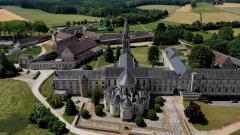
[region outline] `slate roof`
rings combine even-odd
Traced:
[[[133,55],[127,51],[124,52],[124,53],[120,55],[118,63],[118,67],[126,67],[124,68],[129,67],[135,67],[136,65],[135,60]]]
[[[58,70],[54,72],[54,79],[57,80],[79,80],[81,79],[81,75],[85,75],[88,80],[104,80],[105,78],[105,70]]]
[[[57,46],[56,51],[59,53],[65,49],[65,48],[69,48],[70,51],[75,55],[76,55],[92,48],[98,46],[97,42],[95,40],[91,39],[83,39],[79,40],[79,39],[75,37],[70,37],[72,38],[69,38],[62,40],[57,43]]]
[[[166,54],[167,58],[171,64],[175,72],[180,75],[184,75],[184,74],[187,70],[187,68],[183,62],[181,61],[180,57],[178,57],[172,49],[168,47],[169,48],[167,48],[163,50]]]
[[[123,86],[127,86],[135,84],[135,78],[134,74],[130,72],[128,68],[125,68],[125,69],[121,74],[117,80],[117,82],[118,84]]]
[[[149,37],[153,37],[153,34],[149,32],[145,31],[142,31],[138,32],[131,32],[129,33],[130,39],[135,39]],[[99,40],[101,41],[116,40],[121,40],[123,36],[123,33],[119,34],[106,34],[99,36]]]
[[[197,75],[195,75],[197,79],[240,79],[240,70],[236,69],[197,69],[192,71],[197,73]]]
[[[133,106],[133,105],[129,98],[127,97],[121,104],[122,107],[124,108],[128,108]]]

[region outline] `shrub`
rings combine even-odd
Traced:
[[[96,105],[95,108],[95,112],[97,116],[99,116],[103,115],[103,107],[100,105]]]
[[[100,100],[103,95],[102,91],[98,90],[93,90],[92,97],[91,96],[92,101],[96,107],[97,104],[98,105]]]
[[[148,112],[148,114],[147,114],[149,119],[154,120],[155,120],[156,116],[156,111],[154,109],[150,109]]]
[[[154,104],[154,108],[156,112],[161,112],[161,108],[159,107],[162,107],[158,104]]]
[[[199,44],[203,43],[203,37],[201,35],[197,34],[193,37],[193,43],[195,44]]]
[[[87,70],[92,70],[94,68],[92,66],[88,65],[84,65],[82,68],[82,69]]]
[[[140,127],[144,127],[145,125],[145,124],[144,120],[142,116],[137,116],[135,119],[135,121],[136,125]]]
[[[159,104],[160,106],[164,106],[164,104],[165,100],[160,96],[156,96],[158,97],[155,97],[154,102],[155,100],[155,104]]]
[[[50,100],[49,98],[49,102],[51,106],[55,109],[60,108],[63,106],[62,101],[60,96],[52,96]]]
[[[197,104],[191,101],[189,104],[189,105],[184,111],[184,112],[186,116],[187,117],[188,117],[190,122],[194,124],[207,124],[208,121],[207,120],[205,117],[205,116],[202,111],[200,106]]]
[[[89,111],[85,109],[84,109],[80,111],[80,116],[81,116],[85,119],[89,118]]]

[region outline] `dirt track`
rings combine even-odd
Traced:
[[[240,3],[225,3],[222,5],[218,5],[215,7],[240,7]]]
[[[26,19],[11,12],[5,9],[0,9],[0,21],[4,21],[17,20],[26,20]]]

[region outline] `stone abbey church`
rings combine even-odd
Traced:
[[[126,20],[122,42],[123,46],[122,53],[117,63],[114,67],[108,67],[103,69],[91,70],[61,70],[55,71],[53,83],[54,95],[58,95],[64,98],[68,95],[80,95],[84,97],[89,96],[92,90],[100,89],[104,90],[104,99],[105,109],[110,112],[111,115],[115,116],[127,121],[132,119],[133,115],[140,115],[149,108],[150,95],[172,95],[180,92],[187,97],[186,94],[191,98],[197,95],[197,97],[206,96],[240,96],[240,70],[236,69],[204,69],[188,70],[185,65],[181,60],[174,52],[171,48],[168,48],[163,51],[163,59],[164,67],[158,68],[153,68],[139,67],[137,61],[131,53],[129,33],[129,27]]]

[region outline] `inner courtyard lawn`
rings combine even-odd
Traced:
[[[135,48],[131,48],[131,52],[139,63],[140,66],[142,66],[150,67],[153,66],[149,63],[147,57],[148,59],[148,48],[150,47],[137,47]]]
[[[41,53],[42,49],[40,48],[42,47],[36,46],[32,47],[28,47],[26,50],[16,52],[11,54],[6,57],[10,58],[8,59],[14,63],[17,63],[18,59],[19,56],[23,54],[27,54],[33,56],[35,56]]]
[[[206,125],[194,124],[194,127],[199,130],[202,130],[207,131],[220,128],[224,126],[235,122],[240,121],[240,108],[238,107],[230,107],[216,106],[203,103],[203,102],[196,101],[194,102],[200,105],[203,112],[208,121],[208,124]],[[189,101],[184,101],[184,105],[185,107],[189,105]]]

